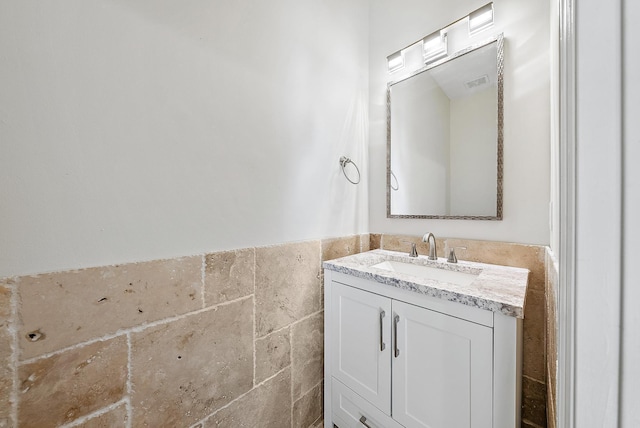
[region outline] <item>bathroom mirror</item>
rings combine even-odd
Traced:
[[[484,43],[465,49],[437,62],[424,67],[404,79],[389,83],[387,90],[387,218],[412,218],[502,220],[503,76],[503,36],[499,35]]]

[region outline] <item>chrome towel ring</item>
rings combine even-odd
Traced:
[[[360,181],[360,173],[359,169],[355,163],[349,158],[344,156],[341,156],[339,162],[342,168],[342,171],[345,177],[350,183],[354,184],[358,184]],[[350,179],[345,170],[345,166],[349,163],[351,163],[356,169],[358,176],[357,181],[354,181]]]
[[[395,188],[390,182],[390,186],[392,190],[397,191],[399,188],[399,183],[397,179],[397,178],[393,172],[393,171],[390,170],[390,177],[391,177],[395,180],[396,184]]]

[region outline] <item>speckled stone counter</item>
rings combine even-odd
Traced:
[[[324,262],[323,267],[327,269],[437,298],[503,314],[518,318],[523,318],[529,270],[520,268],[461,261],[455,264],[449,263],[443,258],[432,261],[423,256],[412,258],[405,253],[383,250],[373,250],[362,253]],[[385,261],[395,261],[478,275],[470,285],[462,285],[429,279],[373,267],[372,266]]]

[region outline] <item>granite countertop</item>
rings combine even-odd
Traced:
[[[521,268],[462,261],[455,264],[447,263],[445,258],[440,258],[436,261],[428,260],[426,256],[410,257],[405,253],[383,250],[374,250],[324,262],[323,267],[327,269],[430,296],[518,318],[523,318],[529,270]],[[385,261],[395,261],[478,275],[469,285],[463,285],[434,280],[373,267],[372,266]]]

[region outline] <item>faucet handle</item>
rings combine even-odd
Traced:
[[[456,258],[455,249],[457,248],[466,250],[467,248],[466,247],[458,246],[456,247],[451,247],[449,250],[449,254],[447,260],[448,263],[457,263],[458,261],[457,256]]]
[[[400,242],[411,244],[411,250],[409,254],[409,257],[418,257],[417,249],[416,247],[416,243],[410,241],[404,240]]]
[[[411,245],[411,251],[409,255],[411,257],[418,257],[417,249],[416,247],[416,243],[412,242]]]

